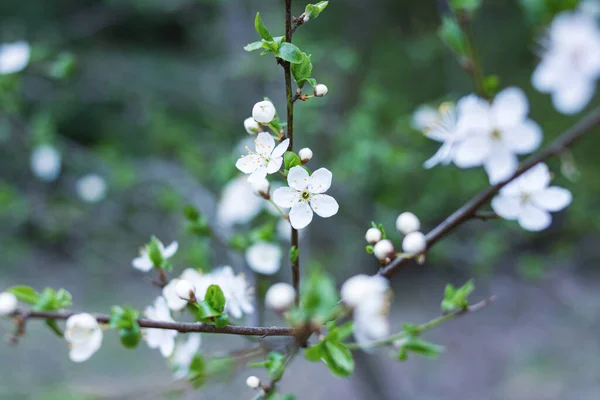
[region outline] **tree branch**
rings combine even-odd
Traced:
[[[442,238],[447,235],[463,223],[473,218],[481,207],[493,198],[493,197],[502,188],[537,164],[551,157],[559,154],[567,149],[587,133],[593,128],[600,124],[600,107],[592,111],[585,117],[569,129],[562,134],[540,152],[524,161],[520,167],[510,178],[483,191],[478,194],[448,217],[426,235],[427,244],[427,248],[429,248]],[[387,278],[391,277],[401,268],[409,263],[411,259],[399,257],[395,259],[379,271],[379,274]]]
[[[258,336],[262,337],[271,336],[295,336],[296,332],[293,328],[281,327],[261,327],[239,326],[229,325],[222,328],[218,328],[212,325],[200,323],[182,322],[173,322],[159,321],[144,319],[139,319],[137,321],[141,328],[148,328],[174,330],[184,333],[195,332],[224,334],[228,334],[246,336]],[[25,311],[18,310],[11,315],[19,320],[36,319],[51,319],[66,320],[71,316],[77,314],[73,312],[47,312]],[[104,324],[109,323],[110,319],[109,315],[96,314],[95,317],[98,322]]]

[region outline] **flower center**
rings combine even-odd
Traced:
[[[307,189],[303,190],[301,194],[301,198],[304,200],[308,200],[310,197],[310,193]]]
[[[531,197],[531,194],[529,193],[522,193],[521,196],[521,201],[522,203],[526,203],[530,201]]]
[[[491,138],[494,140],[500,140],[502,137],[501,132],[498,130],[493,130],[491,134]]]

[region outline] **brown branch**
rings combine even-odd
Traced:
[[[296,331],[292,328],[272,326],[274,327],[259,327],[239,326],[229,325],[222,328],[218,328],[212,325],[200,323],[182,322],[173,322],[159,321],[144,319],[137,320],[140,327],[145,328],[163,329],[174,330],[184,333],[195,332],[225,334],[248,336],[258,336],[262,337],[271,336],[295,336]],[[51,319],[66,320],[71,316],[77,314],[73,312],[42,312],[30,311],[28,312],[19,310],[12,314],[14,318],[29,319]],[[94,316],[99,323],[109,323],[110,319],[109,315],[98,314]]]
[[[426,235],[427,243],[427,247],[429,248],[452,231],[463,223],[473,218],[481,207],[493,198],[493,197],[499,190],[512,181],[537,164],[551,157],[559,154],[567,149],[587,133],[593,128],[600,124],[600,107],[594,110],[569,129],[562,134],[540,152],[524,161],[520,167],[510,178],[483,191],[478,194],[448,217]],[[395,274],[401,268],[409,263],[411,259],[399,257],[380,270],[379,274],[389,278]]]
[[[501,218],[494,212],[489,212],[491,211],[486,212],[481,211],[474,213],[471,218],[474,219],[478,219],[483,221],[487,221],[492,219],[496,219]]]

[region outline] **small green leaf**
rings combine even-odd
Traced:
[[[294,78],[298,86],[298,87],[302,88],[305,82],[310,78],[312,71],[313,67],[311,61],[311,56],[306,54],[307,53],[302,53],[302,62],[295,64],[291,64],[291,71]]]
[[[35,305],[32,307],[36,311],[45,311],[57,309],[55,308],[56,300],[56,293],[53,289],[49,288],[45,288]]]
[[[139,316],[139,311],[129,307],[113,306],[111,309],[109,324],[110,328],[115,329],[123,328],[126,329],[133,329],[137,324],[137,320]]]
[[[444,298],[441,304],[441,307],[444,312],[449,312],[466,308],[469,304],[468,301],[468,297],[474,289],[474,284],[472,280],[470,280],[456,290],[453,285],[449,284],[446,285]]]
[[[410,351],[421,355],[425,357],[433,359],[437,357],[440,353],[444,351],[444,347],[424,340],[416,336],[411,335],[404,339],[401,345],[401,350],[397,358],[402,361],[406,360],[407,356],[407,352]]]
[[[60,288],[62,289],[59,289],[56,295],[56,300],[55,309],[59,309],[68,307],[72,305],[72,296],[69,292],[64,289]]]
[[[122,345],[126,348],[133,348],[137,347],[141,340],[141,330],[136,321],[131,328],[122,328],[119,330],[119,334]]]
[[[262,21],[261,16],[260,18],[260,13],[257,12],[255,20],[255,28],[258,33],[261,37],[263,39],[266,41],[273,41],[273,38],[269,31]]]
[[[64,335],[62,331],[59,327],[57,323],[56,319],[46,319],[45,322],[46,324],[50,329],[53,332],[58,336],[61,337],[65,336]]]
[[[160,249],[160,245],[158,239],[153,235],[150,242],[147,246],[148,255],[153,264],[155,268],[162,268],[164,261],[161,250]]]
[[[305,22],[313,19],[317,18],[322,11],[327,7],[328,3],[328,1],[321,1],[321,2],[314,4],[310,4],[306,6],[305,11]]]
[[[210,285],[207,290],[204,301],[213,309],[220,313],[224,311],[226,300],[222,290],[218,285]]]
[[[280,46],[277,52],[276,51],[276,56],[280,57],[280,58],[293,64],[297,64],[302,63],[303,59],[302,53],[299,48],[294,45],[290,43],[284,42]]]
[[[306,349],[305,348],[304,354],[306,358],[310,361],[317,362],[315,361],[320,361],[323,356],[324,349],[322,343],[318,343],[318,344],[312,346]]]
[[[261,40],[262,41],[258,41],[247,44],[249,45],[244,46],[244,50],[250,52],[258,50],[263,48],[263,41]]]
[[[442,24],[438,31],[438,34],[444,43],[452,50],[459,55],[463,56],[467,56],[467,50],[466,39],[464,34],[457,22],[455,18],[448,16],[443,17]]]
[[[354,369],[354,362],[351,351],[347,347],[340,343],[335,343],[328,341],[324,342],[325,354],[324,359],[332,372],[338,376],[347,377],[351,375]]]
[[[214,318],[214,323],[215,327],[219,328],[223,328],[227,326],[229,321],[228,316],[227,314],[222,314]]]
[[[285,357],[282,353],[276,352],[269,352],[268,359],[269,363],[267,366],[267,372],[270,378],[274,380],[279,380],[283,374],[285,370]]]
[[[213,308],[205,301],[200,301],[192,305],[190,305],[193,309],[197,320],[207,323],[212,323],[211,318],[216,317],[223,313]]]
[[[299,255],[299,251],[297,247],[296,246],[292,246],[290,249],[289,258],[290,258],[290,262],[293,263],[298,259]]]
[[[284,154],[284,165],[286,170],[288,170],[295,166],[299,166],[302,164],[300,159],[298,155],[295,153],[290,151],[286,151]]]
[[[374,246],[372,245],[367,245],[365,248],[366,252],[369,254],[373,254],[374,250]]]
[[[194,206],[190,205],[186,205],[183,210],[184,215],[187,220],[191,222],[193,222],[197,221],[200,217],[200,213]]]
[[[317,86],[317,81],[313,78],[308,78],[307,81],[313,88],[316,86]]]
[[[19,300],[25,303],[31,304],[35,304],[39,299],[41,295],[32,288],[28,286],[15,286],[5,290],[8,292],[13,294]]]

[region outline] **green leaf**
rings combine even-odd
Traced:
[[[290,43],[284,42],[280,46],[277,52],[276,51],[276,56],[280,57],[280,58],[293,64],[298,64],[302,63],[303,59],[302,53],[299,48],[294,45]]]
[[[274,380],[279,380],[283,374],[285,370],[285,357],[282,353],[276,352],[269,352],[268,359],[269,363],[267,366],[267,372],[269,377]]]
[[[158,239],[153,235],[150,242],[147,246],[148,255],[153,264],[155,268],[163,268],[164,260],[161,252],[159,243]]]
[[[466,11],[471,13],[477,10],[481,5],[481,0],[449,0],[449,4],[451,8],[455,11]]]
[[[466,38],[457,21],[453,17],[449,16],[444,16],[442,20],[442,24],[438,31],[438,34],[444,43],[453,51],[459,55],[463,56],[467,56],[467,51]]]
[[[263,48],[263,41],[261,40],[262,41],[258,41],[247,44],[249,45],[244,46],[244,50],[245,50],[249,52],[255,51]]]
[[[211,318],[216,317],[222,314],[222,311],[218,311],[213,308],[205,301],[200,301],[191,306],[194,308],[194,313],[197,319],[198,320],[207,323],[211,323]]]
[[[300,308],[304,314],[305,319],[313,319],[317,322],[323,323],[330,320],[333,315],[340,309],[338,304],[339,296],[335,284],[331,277],[319,270],[313,268],[309,273],[308,279],[306,279],[302,287]]]
[[[322,342],[312,346],[306,349],[305,348],[304,354],[306,358],[310,361],[317,362],[315,361],[320,361],[323,356],[323,354],[324,350]]]
[[[188,377],[190,382],[195,389],[199,388],[206,383],[206,375],[205,371],[206,367],[206,361],[202,355],[196,355],[192,360],[189,367]]]
[[[317,18],[322,11],[326,8],[329,2],[327,1],[321,1],[321,2],[314,4],[310,4],[306,6],[305,11],[305,22]]]
[[[49,288],[45,288],[35,305],[32,307],[36,311],[41,311],[54,310],[56,302],[56,293],[53,289]]]
[[[15,286],[5,290],[8,292],[13,294],[19,300],[25,303],[31,304],[35,304],[39,299],[41,295],[32,288],[28,286]]]
[[[289,256],[291,264],[292,263],[296,262],[299,256],[299,250],[296,246],[292,246],[290,249]]]
[[[49,68],[48,73],[52,78],[59,79],[64,79],[70,77],[75,71],[77,63],[76,59],[72,53],[65,52],[58,55],[57,59],[51,64]]]
[[[290,151],[286,151],[284,154],[284,166],[286,170],[288,170],[295,166],[299,166],[302,164],[300,159],[298,155],[295,153]]]
[[[340,343],[334,343],[327,340],[324,344],[325,351],[324,356],[325,362],[333,373],[338,376],[347,377],[351,375],[354,369],[354,362],[351,351],[347,347]]]
[[[68,307],[72,305],[72,296],[69,292],[62,288],[57,291],[56,298],[55,309],[59,309]]]
[[[217,311],[219,314],[223,313],[225,305],[226,300],[222,290],[218,285],[210,285],[207,290],[204,301],[213,309]]]
[[[113,306],[111,309],[109,324],[110,328],[115,329],[123,328],[126,329],[133,329],[137,324],[137,320],[139,316],[139,311],[130,307]]]
[[[141,340],[141,330],[139,325],[135,322],[131,328],[122,328],[119,330],[119,334],[122,345],[126,348],[133,348],[137,347]]]
[[[372,245],[367,245],[365,248],[366,252],[369,254],[373,254],[374,250],[374,246]]]
[[[440,353],[444,351],[444,347],[424,340],[416,336],[410,335],[401,343],[401,347],[398,359],[402,361],[406,360],[408,351],[410,351],[428,358],[435,359]]]
[[[219,328],[223,328],[228,325],[229,320],[227,314],[222,314],[214,318],[214,323],[215,327]]]
[[[306,54],[307,53],[302,53],[302,62],[295,64],[291,64],[291,70],[292,74],[298,86],[298,87],[302,88],[305,82],[310,78],[312,71],[313,67],[311,61],[311,56]]]
[[[191,222],[193,222],[197,221],[200,217],[200,213],[194,206],[190,205],[186,205],[183,210],[184,215],[187,220]]]
[[[59,327],[57,323],[56,319],[46,319],[45,322],[46,324],[50,329],[53,332],[58,336],[61,337],[65,336],[64,335],[62,331]]]
[[[265,242],[271,242],[276,241],[276,225],[275,221],[271,220],[266,223],[254,229],[250,233],[250,240],[254,243],[262,241]]]
[[[261,37],[263,39],[267,41],[273,41],[273,38],[269,31],[262,21],[261,16],[260,18],[260,13],[257,12],[255,20],[255,28],[258,33]]]
[[[445,290],[444,298],[441,304],[441,307],[444,312],[449,312],[466,308],[469,304],[468,301],[468,297],[474,289],[474,284],[472,280],[470,280],[464,284],[464,285],[457,289],[451,284],[447,284]]]

